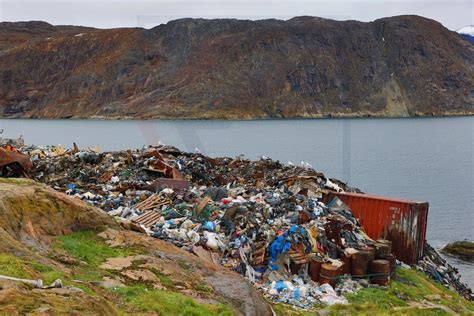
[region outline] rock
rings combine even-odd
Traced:
[[[132,266],[133,261],[135,260],[135,256],[131,256],[127,257],[109,258],[105,263],[100,266],[100,268],[108,270],[114,270],[119,271]]]
[[[36,314],[47,314],[51,309],[51,307],[45,306],[41,307],[40,307],[32,311]]]
[[[451,243],[445,246],[442,250],[443,253],[451,255],[459,258],[463,260],[470,261],[474,262],[474,242],[466,241],[456,241],[458,242]]]
[[[107,277],[104,277],[102,281],[94,281],[90,283],[93,283],[95,285],[110,289],[122,287],[125,287],[125,285],[120,281],[116,279]]]
[[[126,270],[121,272],[121,275],[135,281],[150,282],[154,284],[154,287],[162,287],[159,279],[154,273],[149,270],[144,269],[140,269],[138,270]]]
[[[77,230],[98,229],[105,226],[112,227],[118,227],[114,220],[103,211],[77,199],[73,199],[42,184],[26,179],[6,179],[0,178],[0,236],[4,242],[0,243],[0,252],[14,252],[36,256],[31,249],[43,251],[47,249],[52,237],[67,234]],[[62,259],[69,262],[76,262],[78,261],[65,255]]]
[[[139,249],[146,249],[150,253],[165,253],[167,257],[153,256],[134,256],[134,258],[140,257],[142,261],[136,270],[147,270],[160,271],[160,274],[166,276],[173,281],[173,283],[188,289],[190,283],[192,287],[198,285],[206,285],[213,289],[214,294],[214,298],[222,300],[233,307],[239,314],[248,315],[270,315],[271,311],[270,307],[260,295],[254,287],[238,274],[223,267],[199,258],[197,256],[164,241],[146,236],[142,234],[130,231],[122,231],[111,229],[104,232],[102,236],[121,241],[121,246],[126,248],[135,247]],[[138,277],[143,273],[126,272],[127,276]],[[149,272],[144,272],[146,276],[153,278]],[[131,268],[126,268],[125,272]],[[153,284],[157,285],[159,283],[155,282]]]
[[[434,294],[430,295],[425,295],[424,298],[429,301],[437,301],[441,300],[441,296],[438,294]]]
[[[11,315],[22,314],[20,315],[32,314],[45,315],[68,314],[83,314],[117,315],[116,310],[108,300],[99,296],[92,296],[88,295],[78,288],[70,287],[47,289],[33,289],[17,283],[13,283],[1,282],[5,289],[0,292],[0,314]]]

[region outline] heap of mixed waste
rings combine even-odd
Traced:
[[[75,145],[68,151],[61,147],[23,147],[22,151],[31,157],[33,166],[29,173],[38,181],[46,183],[58,190],[87,201],[120,220],[123,226],[173,243],[210,262],[228,267],[246,277],[266,296],[275,302],[282,302],[301,308],[309,308],[317,303],[348,303],[343,294],[369,286],[386,286],[395,275],[396,258],[391,254],[391,242],[386,240],[375,241],[368,237],[348,207],[340,201],[333,201],[327,205],[321,202],[322,195],[329,191],[357,191],[336,180],[329,179],[311,168],[285,165],[267,158],[252,161],[242,158],[211,158],[203,155],[183,152],[173,147],[165,146],[144,148],[139,150],[101,153],[98,149],[81,150]]]

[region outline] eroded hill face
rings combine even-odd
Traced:
[[[327,115],[354,116],[364,115],[397,116],[460,114],[474,113],[474,46],[460,36],[434,21],[414,16],[400,16],[367,23],[352,21],[342,22],[312,17],[299,17],[287,21],[267,20],[260,21],[185,19],[173,21],[149,30],[139,29],[115,29],[101,30],[81,27],[53,26],[40,22],[0,24],[0,109],[5,117],[37,117],[60,118],[68,117],[201,118],[315,117]]]

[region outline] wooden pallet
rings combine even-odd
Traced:
[[[153,194],[145,200],[135,205],[134,208],[135,208],[140,211],[146,211],[161,207],[163,205],[168,204],[168,200],[166,198],[158,196],[157,194]]]

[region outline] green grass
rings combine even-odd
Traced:
[[[159,279],[161,284],[167,288],[168,289],[175,289],[176,287],[174,283],[169,276],[168,276],[164,274],[159,270],[154,268],[151,268],[150,271],[152,271]]]
[[[140,285],[136,285],[128,287],[116,289],[114,292],[120,295],[128,305],[144,312],[157,312],[163,315],[193,315],[197,316],[214,315],[233,315],[232,309],[222,304],[202,304],[198,303],[192,299],[179,293],[161,290],[149,289]]]
[[[299,310],[293,309],[293,307],[287,304],[274,304],[270,301],[267,303],[271,304],[273,309],[277,315],[292,316],[311,316],[318,315],[315,311],[309,310],[310,311],[303,310]]]
[[[424,316],[451,315],[445,311],[441,309],[433,308],[422,308],[408,307],[396,309],[387,310],[383,309],[379,309],[376,304],[367,303],[363,305],[336,305],[331,308],[329,315],[365,315],[370,316],[374,315],[407,316]]]
[[[79,232],[76,232],[69,235],[62,236],[58,238],[59,246],[77,259],[78,259],[96,267],[105,262],[107,258],[119,257],[123,257],[136,254],[134,251],[120,248],[112,248],[105,244],[100,238],[96,236],[96,232],[90,231],[83,231]]]
[[[421,308],[412,305],[426,301],[445,306],[457,313],[469,315],[474,313],[474,304],[462,298],[456,293],[429,279],[422,273],[415,270],[401,269],[397,269],[397,278],[394,279],[387,290],[375,288],[369,288],[363,289],[353,294],[347,294],[350,305],[336,305],[329,308],[332,315],[396,315],[449,315],[450,313],[440,308]],[[437,295],[440,299],[434,299],[432,295]]]
[[[66,275],[64,272],[58,270],[53,267],[34,261],[24,261],[15,256],[4,254],[0,254],[0,274],[13,277],[31,279],[41,279],[45,286],[49,285],[59,278],[65,285],[71,285],[82,289],[87,293],[92,295],[96,294],[91,289],[86,286],[71,281],[71,276]]]
[[[74,266],[74,270],[73,274],[70,278],[71,280],[92,281],[102,280],[104,276],[112,276],[112,272],[100,268],[98,267],[109,258],[124,257],[140,253],[135,249],[113,248],[107,245],[101,238],[97,236],[97,232],[91,231],[81,231],[59,237],[54,246],[55,247],[64,250],[73,257],[86,263],[78,266]],[[73,285],[82,289],[87,293],[93,295],[94,293],[89,287],[80,284],[76,282],[72,282]]]
[[[358,292],[354,294],[346,295],[350,303],[356,305],[362,305],[370,302],[377,306],[378,310],[388,310],[395,307],[406,306],[408,304],[391,293],[384,290],[373,288],[368,288]]]
[[[108,276],[112,275],[110,272],[102,269],[98,269],[97,267],[86,266],[82,266],[81,268],[76,270],[74,275],[74,279],[76,280],[87,281],[95,281],[102,280],[104,276]]]
[[[0,254],[0,274],[7,276],[19,278],[30,278],[31,274],[27,271],[27,267],[23,261],[17,257],[7,254]]]
[[[196,302],[191,298],[176,292],[168,291],[176,288],[172,280],[158,270],[152,269],[159,279],[161,284],[169,290],[163,290],[149,289],[143,285],[133,283],[131,286],[114,290],[122,299],[126,305],[142,312],[157,312],[164,315],[233,315],[232,311],[226,306],[221,304],[200,304]],[[64,250],[77,259],[87,263],[75,268],[74,279],[89,281],[100,280],[106,275],[111,275],[111,272],[98,268],[108,258],[129,256],[141,253],[137,250],[131,250],[119,248],[111,248],[98,237],[95,232],[89,231],[83,231],[64,236],[59,237],[56,246]],[[141,263],[138,261],[133,263],[132,269]]]
[[[64,272],[60,271],[57,270],[52,267],[36,262],[28,262],[29,266],[40,274],[44,284],[48,285],[55,281],[55,280],[60,279],[63,281],[67,278]]]
[[[202,294],[208,295],[214,293],[214,289],[211,287],[205,284],[195,284],[193,287],[194,290]]]

